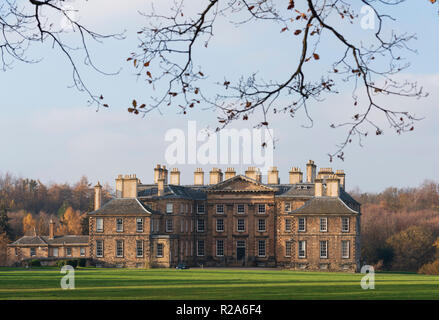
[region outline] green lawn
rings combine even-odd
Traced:
[[[76,290],[61,290],[60,281],[63,276],[58,269],[32,269],[34,270],[0,268],[0,299],[245,299],[402,299],[439,299],[439,276],[431,276],[412,274],[380,273],[375,275],[375,290],[363,290],[359,284],[363,274],[329,273],[258,269],[245,270],[233,269],[195,269],[185,270],[163,269],[115,269],[87,268],[76,270]]]

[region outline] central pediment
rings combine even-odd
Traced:
[[[210,192],[274,192],[275,190],[255,180],[245,176],[241,175],[236,176],[229,179],[211,186],[205,191]]]

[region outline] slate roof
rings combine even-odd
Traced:
[[[138,188],[138,198],[150,198],[173,199],[178,199],[201,200],[206,200],[206,194],[204,190],[208,187],[206,186],[190,186],[172,185],[170,184],[165,186],[164,193],[161,197],[157,196],[158,190],[157,185],[140,185]]]
[[[151,214],[152,210],[148,207],[140,202],[137,198],[114,198],[102,206],[102,207],[95,211],[88,213],[90,215],[95,215],[116,214]]]
[[[287,197],[313,197],[315,192],[314,190],[314,186],[313,184],[309,184],[301,183],[302,184],[284,185],[279,185],[275,194],[277,198],[278,197],[282,197],[280,198]]]
[[[229,191],[238,192],[241,190],[235,190],[229,189],[228,190],[227,185],[235,180],[243,180],[249,182],[253,184],[261,187],[261,190],[249,190],[245,189],[241,191],[244,192],[272,192],[276,190],[274,189],[268,185],[262,183],[258,181],[243,175],[237,175],[229,179],[223,181],[217,184],[209,186],[207,190],[207,192],[211,192],[218,191],[225,192]]]
[[[51,245],[74,244],[81,244],[88,245],[89,239],[89,235],[65,235],[63,236],[55,236],[54,239],[51,239],[47,236],[24,236],[11,244],[11,246],[20,245],[37,245],[44,246]]]
[[[358,212],[353,210],[338,197],[329,197],[323,196],[325,197],[315,197],[308,201],[301,207],[291,212],[294,214],[358,214]]]

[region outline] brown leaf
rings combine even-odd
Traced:
[[[148,67],[150,64],[149,60],[148,62],[144,63],[144,67]]]
[[[147,72],[147,77],[148,75],[151,79],[152,77],[152,76],[150,72],[148,70]]]
[[[137,106],[137,102],[138,101],[134,100],[132,102],[133,107],[136,108]]]
[[[294,35],[299,35],[302,31],[303,30],[297,29],[294,33]]]
[[[319,60],[320,58],[318,54],[316,53],[314,53],[313,56],[315,60]]]
[[[281,33],[287,30],[289,28],[285,27],[281,29]]]

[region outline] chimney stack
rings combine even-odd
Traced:
[[[171,171],[170,176],[170,184],[176,185],[180,185],[180,172],[177,168],[173,168]]]
[[[318,179],[326,179],[334,174],[332,170],[332,168],[320,168],[320,169],[317,176]]]
[[[137,193],[137,187],[140,183],[140,181],[136,176],[135,174],[131,174],[127,175],[118,175],[118,177],[116,180],[116,197],[119,198],[136,198],[138,194]]]
[[[158,183],[158,179],[160,178],[162,174],[161,175],[162,169],[161,167],[158,163],[154,169],[154,184],[157,184]]]
[[[164,184],[168,184],[168,171],[165,165],[162,165],[161,178],[165,179],[164,180]]]
[[[248,167],[248,168],[245,172],[245,176],[246,176],[259,182],[261,182],[261,174],[259,168],[253,167]]]
[[[225,180],[227,180],[234,177],[236,174],[236,170],[235,172],[234,168],[227,168],[227,170],[225,172]]]
[[[49,239],[52,239],[50,240],[54,239],[54,228],[55,224],[53,220],[51,219],[49,223]]]
[[[321,179],[315,179],[315,197],[322,197],[323,195],[323,180]]]
[[[158,188],[157,195],[160,196],[164,195],[164,191],[165,179],[163,178],[159,178],[158,181]]]
[[[270,184],[279,184],[279,172],[277,169],[277,167],[270,167],[269,172],[268,170],[267,183]]]
[[[335,175],[339,178],[340,182],[341,189],[342,187],[344,191],[345,189],[345,176],[346,176],[344,172],[344,170],[336,170],[336,174]]]
[[[289,183],[291,184],[295,184],[302,183],[303,178],[303,174],[300,170],[300,168],[294,167],[293,167],[289,173]]]
[[[94,187],[95,191],[94,202],[94,209],[95,211],[99,209],[101,207],[102,203],[102,187],[99,182],[98,182],[96,186]]]
[[[212,186],[212,184],[216,184],[221,182],[223,178],[223,174],[221,170],[221,169],[216,168],[212,168],[212,169],[210,172],[210,180],[209,182]]]
[[[326,179],[327,187],[327,196],[334,197],[339,197],[340,193],[340,182],[339,178],[335,175],[333,175]]]
[[[314,183],[314,182],[316,178],[316,165],[315,165],[313,160],[309,160],[306,166],[307,172],[307,183]]]
[[[197,168],[195,172],[194,173],[194,185],[204,185],[204,172],[201,168]]]

